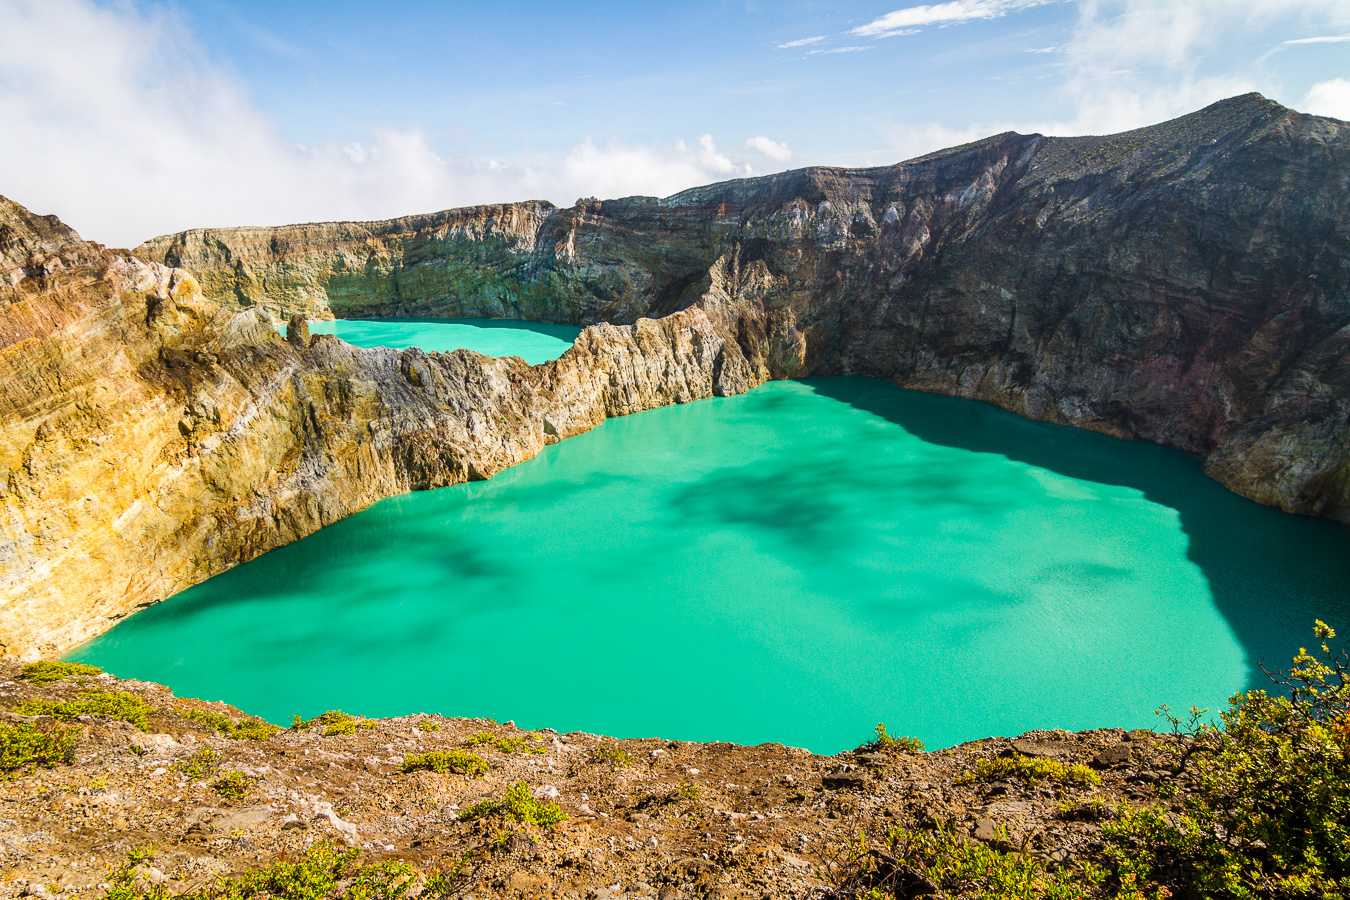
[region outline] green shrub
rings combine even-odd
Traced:
[[[905,736],[897,737],[887,734],[885,723],[878,723],[875,729],[876,739],[870,746],[874,749],[916,753],[925,751],[925,746],[922,741],[916,738]]]
[[[865,838],[850,848],[833,896],[881,898],[931,892],[943,897],[1047,900],[1158,900],[1173,897],[1201,900],[1303,900],[1350,897],[1350,655],[1331,653],[1332,629],[1318,621],[1321,653],[1298,652],[1288,673],[1269,673],[1282,692],[1274,697],[1259,689],[1235,695],[1218,723],[1204,722],[1204,711],[1193,709],[1185,724],[1163,709],[1173,726],[1173,737],[1157,743],[1155,766],[1170,765],[1174,775],[1158,788],[1172,804],[1136,808],[1127,803],[1061,803],[1058,818],[1099,823],[1104,844],[1094,862],[1076,862],[1050,875],[1036,856],[1015,851],[1004,852],[941,830],[919,833],[896,829],[881,841],[885,853],[866,847]],[[1006,777],[1084,784],[1086,769],[1043,760],[1018,758],[979,761],[975,777]]]
[[[85,664],[43,660],[24,665],[20,674],[20,678],[37,683],[49,683],[61,680],[65,678],[78,675],[91,676],[101,674],[103,670],[99,667]]]
[[[299,716],[293,716],[292,729],[296,730],[322,726],[324,736],[348,735],[354,733],[358,725],[356,718],[339,710],[330,710],[310,720],[304,720]],[[361,727],[367,727],[365,722],[360,722]]]
[[[502,811],[507,817],[519,822],[526,823],[542,827],[551,827],[566,819],[566,816],[557,805],[549,801],[541,801],[532,797],[528,785],[524,782],[517,782],[506,791],[501,806]]]
[[[350,715],[338,710],[330,710],[309,720],[302,719],[299,715],[293,715],[293,721],[290,728],[294,730],[308,729],[317,726],[326,726],[350,719]]]
[[[1350,886],[1350,656],[1333,654],[1328,644],[1336,633],[1319,620],[1314,630],[1321,643],[1320,656],[1301,649],[1288,673],[1268,673],[1288,695],[1271,696],[1261,689],[1235,695],[1217,725],[1201,722],[1203,711],[1194,709],[1186,726],[1164,709],[1177,735],[1172,763],[1175,774],[1189,780],[1181,815],[1156,807],[1126,812],[1118,821],[1102,826],[1115,867],[1144,887],[1165,886],[1175,893],[1212,898],[1345,897]]]
[[[524,753],[539,754],[546,753],[548,749],[541,736],[533,733],[517,736],[503,736],[499,737],[488,731],[480,731],[466,741],[466,745],[475,746],[485,744],[490,744],[503,753]]]
[[[543,827],[551,827],[566,819],[566,815],[555,803],[534,799],[526,782],[517,782],[508,788],[501,803],[485,799],[460,812],[459,819],[467,821],[491,815],[497,815],[522,823]]]
[[[214,790],[221,795],[228,798],[238,800],[242,799],[256,779],[252,778],[237,770],[233,770],[224,774],[211,785]]]
[[[995,780],[1016,779],[1033,785],[1042,780],[1065,786],[1097,786],[1101,784],[1101,777],[1088,767],[1081,765],[1066,765],[1055,760],[1017,756],[1010,758],[980,759],[976,765],[974,779],[991,781]]]
[[[511,753],[543,754],[547,752],[548,748],[539,735],[531,733],[527,735],[513,736],[506,736],[498,739],[494,742],[494,746],[503,753]]]
[[[469,821],[490,815],[497,811],[499,804],[495,801],[486,798],[473,804],[460,812],[458,818],[462,821]]]
[[[620,747],[610,747],[598,748],[592,752],[592,761],[599,763],[608,763],[617,769],[627,767],[633,763],[633,756]]]
[[[197,722],[211,728],[216,731],[228,734],[234,723],[227,717],[222,714],[213,711],[196,708],[185,710],[178,710],[176,714],[182,718]]]
[[[247,719],[237,723],[222,714],[208,710],[194,708],[187,710],[181,710],[177,712],[180,717],[203,724],[229,737],[240,740],[264,741],[284,729],[259,719]]]
[[[439,731],[441,727],[439,723],[428,719],[421,722],[418,727],[421,732],[432,732]]]
[[[238,740],[265,741],[284,729],[260,719],[249,719],[233,724],[229,736]]]
[[[20,704],[17,710],[22,715],[45,715],[64,721],[74,720],[82,715],[106,716],[128,722],[143,731],[148,729],[148,715],[153,709],[136,695],[120,691],[84,691],[77,694],[77,699],[64,701],[37,699],[30,699]]]
[[[928,893],[927,886],[937,887],[938,896],[990,900],[1086,900],[1097,895],[1107,876],[1103,870],[1088,865],[1080,870],[1051,873],[1041,858],[1015,851],[1004,851],[967,839],[945,828],[919,832],[897,827],[890,830],[877,849],[870,847],[865,834],[849,844],[844,854],[834,895],[882,898]],[[925,890],[915,890],[926,881]]]
[[[488,769],[487,763],[478,756],[463,750],[453,750],[449,751],[434,751],[405,758],[400,770],[406,773],[421,770],[430,770],[441,774],[452,771],[473,776],[480,776],[486,773]]]
[[[39,766],[48,768],[73,762],[74,746],[78,736],[78,729],[62,728],[51,731],[44,731],[31,724],[0,724],[0,773],[11,773]]]
[[[386,860],[369,864],[358,864],[359,850],[339,852],[328,841],[311,845],[297,860],[278,862],[231,879],[225,879],[181,896],[195,900],[266,900],[402,900],[415,884],[415,869],[403,860]],[[103,900],[169,900],[170,895],[163,886],[138,887],[137,867],[141,861],[128,858],[128,862],[108,875],[109,886]],[[448,885],[450,881],[441,875],[435,885]]]
[[[199,750],[186,760],[178,764],[179,771],[190,780],[201,780],[213,774],[219,766],[221,755],[212,748],[207,747]]]
[[[701,788],[686,781],[681,781],[673,792],[676,798],[690,801],[699,799],[701,795]]]

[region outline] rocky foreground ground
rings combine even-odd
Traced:
[[[275,731],[232,707],[175,697],[167,687],[97,673],[42,682],[23,677],[18,663],[0,662],[0,728],[28,725],[74,737],[68,763],[12,768],[0,786],[0,897],[102,897],[116,868],[127,864],[137,886],[181,894],[283,859],[298,859],[316,843],[360,849],[365,863],[394,858],[412,864],[416,881],[439,872],[444,894],[467,897],[792,897],[848,895],[863,836],[883,835],[892,828],[945,829],[955,840],[1026,854],[1051,872],[1092,859],[1102,850],[1101,812],[1121,804],[1152,804],[1169,777],[1159,761],[1172,737],[1118,730],[1028,733],[1017,739],[990,738],[935,752],[914,752],[888,740],[830,757],[776,744],[754,746],[521,731],[512,724],[420,714],[377,720],[330,714],[301,727]],[[528,787],[527,816],[552,825],[517,821],[521,782]],[[436,752],[445,771],[412,768]],[[84,702],[123,717],[78,713]],[[933,893],[921,879],[907,893]]]

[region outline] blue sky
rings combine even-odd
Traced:
[[[321,4],[251,0],[0,0],[0,192],[42,213],[56,212],[91,239],[123,245],[184,227],[390,216],[467,204],[541,197],[565,205],[582,195],[666,194],[695,184],[807,165],[880,165],[1008,129],[1053,134],[1106,133],[1149,124],[1251,89],[1305,111],[1350,118],[1350,0],[945,0],[935,3],[790,0],[698,0],[694,2],[328,2]]]

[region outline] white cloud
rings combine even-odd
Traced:
[[[589,140],[573,149],[555,172],[549,164],[523,173],[525,182],[575,186],[574,195],[591,194],[602,197],[615,197],[639,194],[665,196],[683,189],[719,180],[755,175],[754,167],[736,161],[718,150],[710,134],[701,136],[697,149],[679,141],[671,148],[630,147],[618,144],[600,148]]]
[[[911,7],[891,12],[871,22],[853,29],[851,33],[865,37],[888,37],[912,32],[904,30],[920,26],[957,24],[964,22],[997,18],[1014,11],[1044,4],[1050,0],[951,0],[949,2]]]
[[[1350,121],[1350,80],[1339,78],[1314,84],[1300,104],[1300,110],[1316,115],[1332,117]]]
[[[1072,120],[1042,129],[1048,133],[1111,133],[1175,117],[1226,97],[1254,90],[1273,91],[1256,67],[1246,61],[1224,59],[1231,45],[1274,25],[1319,24],[1350,12],[1350,0],[1186,0],[1080,0],[1078,24],[1066,50],[1069,76],[1066,94],[1078,113]]]
[[[747,140],[745,144],[745,150],[758,153],[776,161],[785,163],[791,160],[792,152],[786,142],[776,142],[766,136],[761,135]]]
[[[1004,131],[1013,130],[1012,123],[980,123],[962,127],[951,127],[936,123],[893,123],[883,127],[883,134],[889,146],[889,158],[869,161],[869,164],[890,163],[912,159],[936,151],[966,144]]]
[[[777,45],[777,49],[785,49],[796,48],[816,44],[827,39],[823,35],[794,40]]]
[[[873,50],[874,46],[842,46],[828,49],[819,49],[808,51],[808,55],[853,53]],[[914,32],[899,32],[896,34],[906,34]]]
[[[756,173],[750,162],[719,151],[709,134],[692,146],[679,142],[659,148],[584,141],[567,152],[488,160],[438,152],[422,130],[371,127],[364,140],[342,140],[318,146],[299,146],[285,140],[230,79],[202,61],[206,54],[173,16],[143,13],[126,4],[102,9],[90,0],[0,0],[0,193],[42,214],[55,213],[89,239],[127,247],[152,236],[191,227],[388,217],[461,205],[540,198],[567,205],[580,196],[665,195],[691,186]]]

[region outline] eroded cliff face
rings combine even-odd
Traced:
[[[766,379],[838,374],[881,375],[897,384],[986,400],[1026,415],[1170,445],[1203,457],[1211,474],[1236,491],[1291,511],[1350,519],[1350,208],[1350,125],[1295,113],[1251,94],[1153,128],[1106,138],[1056,139],[1008,134],[897,166],[865,170],[811,169],[699,188],[663,200],[632,198],[563,211],[542,203],[473,208],[391,221],[189,232],[143,244],[135,258],[82,242],[60,223],[0,201],[0,467],[0,643],[8,654],[54,653],[109,627],[117,618],[393,494],[487,477],[611,416],[748,389]],[[357,349],[294,324],[285,340],[273,331],[271,317],[497,314],[592,325],[559,360],[540,366],[472,354]]]
[[[1211,475],[1240,493],[1286,510],[1350,520],[1350,371],[1345,363],[1350,320],[1350,125],[1294,112],[1249,94],[1162,125],[1110,137],[1062,139],[1007,134],[896,166],[867,170],[811,169],[695,189],[666,199],[632,198],[565,210],[538,203],[460,210],[386,222],[189,232],[148,242],[137,253],[198,272],[214,300],[311,315],[504,315],[586,324],[699,308],[771,378],[854,373],[885,377],[899,385],[981,399],[1025,415],[1172,446],[1203,458]]]

